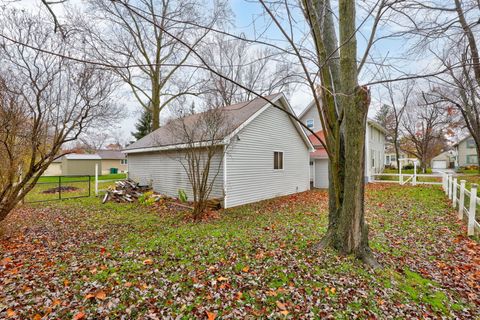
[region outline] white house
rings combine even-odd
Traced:
[[[479,164],[478,156],[475,141],[470,134],[453,145],[453,153],[455,156],[455,167],[459,167],[478,166]]]
[[[384,168],[385,138],[386,130],[382,126],[372,119],[368,119],[365,140],[365,179],[367,182],[371,180],[372,174],[383,172]],[[310,154],[310,177],[311,185],[318,188],[328,188],[328,158],[327,154],[319,140],[313,134],[308,136],[316,150]],[[307,126],[315,132],[321,138],[323,138],[323,133],[318,111],[313,101],[301,112],[298,118]]]
[[[221,169],[215,179],[210,198],[223,198],[223,206],[227,208],[284,195],[309,190],[309,153],[314,150],[307,136],[300,125],[285,113],[260,97],[250,101],[223,107],[231,122],[231,131],[217,145],[226,152],[220,152],[211,165]],[[128,154],[128,170],[130,178],[142,184],[151,184],[155,191],[170,196],[177,196],[179,188],[185,190],[191,200],[192,194],[185,169],[178,160],[184,151],[185,145],[180,144],[172,134],[168,124],[127,147],[124,152]],[[284,95],[280,93],[265,98],[287,110],[293,112]]]

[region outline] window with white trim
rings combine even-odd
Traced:
[[[122,165],[126,165],[127,163],[127,159],[121,159],[121,163]]]
[[[274,151],[274,170],[283,170],[283,152]]]
[[[467,155],[467,164],[478,164],[478,156],[476,155]]]
[[[472,137],[471,139],[468,139],[467,142],[467,148],[476,148],[475,141]]]
[[[307,119],[306,122],[306,126],[311,129],[313,129],[314,125],[314,120],[312,119]]]

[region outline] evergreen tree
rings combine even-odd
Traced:
[[[132,135],[138,140],[142,138],[151,132],[152,132],[152,114],[149,110],[145,109],[142,112],[140,119],[138,121],[135,126],[136,130],[136,132],[132,132]]]

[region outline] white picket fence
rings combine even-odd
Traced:
[[[401,185],[409,184],[414,185],[424,184],[441,185],[443,184],[442,180],[444,175],[440,174],[417,174],[415,173],[411,174],[407,174],[399,173],[401,174],[389,173],[377,173],[371,175],[371,182],[388,183],[398,183]]]
[[[471,184],[471,189],[467,190],[465,180],[460,180],[460,185],[457,181],[457,177],[451,174],[444,173],[442,180],[443,189],[451,201],[454,208],[458,208],[458,218],[463,221],[465,216],[467,217],[467,230],[469,236],[475,235],[475,232],[480,230],[480,223],[476,220],[477,205],[480,204],[480,198],[477,197],[477,192],[478,184]],[[468,196],[468,201],[465,200]]]

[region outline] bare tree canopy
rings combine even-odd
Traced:
[[[186,72],[182,72],[182,66],[190,59],[191,50],[183,45],[178,39],[188,43],[195,48],[208,32],[204,29],[200,29],[191,24],[196,23],[208,26],[219,22],[225,17],[224,6],[221,2],[205,4],[203,1],[193,0],[186,1],[166,0],[151,1],[143,0],[130,4],[135,11],[130,10],[122,3],[103,0],[90,0],[93,22],[90,27],[90,36],[88,42],[95,54],[91,59],[98,59],[104,63],[111,66],[113,70],[128,87],[139,104],[152,114],[152,130],[157,129],[160,125],[160,113],[164,107],[180,96],[188,94],[198,94],[198,80],[195,76],[195,70],[190,69]],[[130,69],[130,65],[137,66]],[[208,8],[212,10],[207,13]]]
[[[61,146],[67,142],[76,140],[82,132],[90,128],[100,126],[106,127],[121,114],[111,100],[115,88],[110,73],[90,65],[43,53],[2,40],[0,44],[0,66],[2,77],[1,82],[1,105],[2,121],[9,121],[0,127],[0,154],[2,158],[0,174],[0,220],[4,219],[11,210],[32,188],[51,162],[61,154]],[[37,15],[11,10],[2,11],[0,27],[1,32],[22,42],[42,47],[55,52],[67,52],[72,45],[70,41],[79,41],[75,33],[67,30],[64,36],[51,32],[52,25],[44,22],[46,17],[41,12]]]

